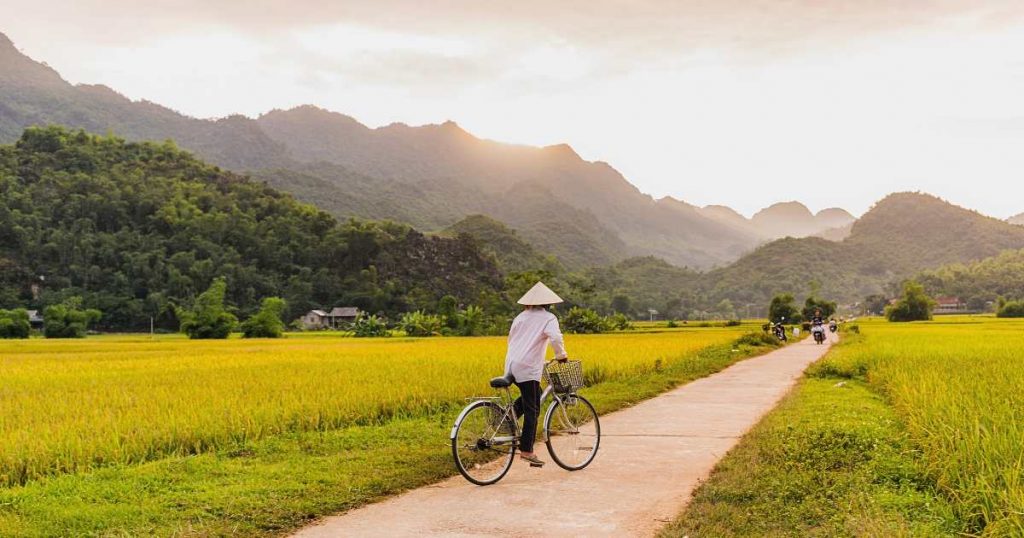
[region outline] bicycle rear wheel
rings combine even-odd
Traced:
[[[456,422],[451,434],[452,452],[457,469],[469,481],[477,485],[488,485],[499,481],[509,470],[513,462],[516,444],[516,426],[504,408],[491,401],[479,401],[472,403],[463,410]]]
[[[570,471],[581,470],[592,462],[598,451],[600,442],[600,423],[596,411],[589,401],[579,395],[567,395],[549,405],[544,422],[547,448],[553,460],[559,466]]]

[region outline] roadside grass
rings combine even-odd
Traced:
[[[318,517],[342,511],[455,475],[447,436],[458,409],[454,408],[410,418],[396,417],[382,423],[318,431],[295,432],[249,441],[230,448],[194,455],[173,456],[136,465],[115,465],[92,471],[48,477],[0,491],[0,536],[274,536],[299,528]],[[628,406],[686,382],[714,373],[741,359],[768,351],[770,347],[729,344],[716,344],[644,370],[600,382],[584,391],[602,413]],[[485,380],[481,379],[481,393],[487,393]]]
[[[907,435],[895,410],[863,379],[819,362],[786,398],[770,413],[717,465],[709,480],[698,488],[690,505],[678,519],[662,530],[660,537],[789,536],[955,536],[966,530],[952,505],[937,489],[930,477],[924,456]],[[857,346],[863,338],[847,334],[838,348]]]

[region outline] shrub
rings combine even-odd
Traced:
[[[404,314],[401,320],[400,325],[407,335],[420,337],[441,335],[441,329],[445,326],[443,318],[437,315],[427,314],[421,311],[417,311]]]
[[[74,298],[61,304],[50,306],[44,310],[44,337],[49,338],[84,338],[88,331],[89,324],[98,321],[102,315],[100,311],[95,309],[80,309],[81,299]]]
[[[616,330],[631,330],[635,328],[628,317],[625,314],[617,313],[607,318],[607,324]]]
[[[28,338],[31,331],[31,327],[27,310],[23,309],[15,309],[11,310],[0,310],[0,338],[7,339],[19,339]]]
[[[237,324],[237,317],[226,310],[224,303],[226,288],[226,282],[222,277],[213,281],[208,289],[198,296],[191,309],[177,309],[178,316],[181,321],[180,329],[192,339],[226,339]]]
[[[679,327],[679,325],[676,320],[669,320],[666,325],[667,328],[675,328]]]
[[[724,326],[727,327],[731,327],[738,326],[742,325],[740,320],[729,320],[725,322]]]
[[[602,317],[598,313],[591,309],[578,307],[571,308],[562,321],[562,328],[567,332],[577,334],[593,334],[602,333],[612,329],[611,325],[607,319]]]
[[[772,335],[761,332],[749,332],[739,337],[735,342],[736,346],[744,345],[754,347],[779,347],[782,343]]]
[[[1020,318],[1024,317],[1024,301],[1010,301],[1002,304],[997,313],[997,317],[1004,318]]]
[[[244,338],[277,338],[281,337],[285,327],[282,316],[286,308],[286,302],[282,299],[275,296],[263,299],[259,312],[248,319],[241,326]]]
[[[909,281],[904,284],[903,295],[900,300],[886,308],[886,317],[891,322],[902,322],[928,320],[932,318],[932,311],[936,302],[926,295],[922,285],[913,281]]]
[[[847,325],[844,329],[849,332],[853,334],[860,334],[860,328],[858,324],[854,324],[850,325]]]
[[[352,324],[353,337],[389,337],[390,333],[384,320],[375,315],[366,315],[361,313]]]
[[[465,309],[458,312],[456,328],[459,334],[463,336],[477,336],[485,333],[485,318],[483,310],[479,306],[470,305]]]

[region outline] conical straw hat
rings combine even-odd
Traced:
[[[563,302],[563,300],[554,292],[544,284],[542,282],[538,282],[525,294],[517,302],[522,305],[527,306],[549,305]]]

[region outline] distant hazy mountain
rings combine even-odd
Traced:
[[[1007,219],[1007,222],[1017,225],[1024,225],[1024,213],[1021,213]]]
[[[750,220],[751,224],[763,234],[768,237],[778,238],[785,237],[804,237],[816,235],[830,229],[839,228],[850,224],[856,219],[844,210],[837,208],[825,209],[814,215],[805,205],[795,201],[774,204],[756,213]]]
[[[762,242],[764,237],[742,227],[726,225],[688,204],[660,203],[638,190],[607,163],[584,161],[566,144],[542,148],[497,143],[475,137],[451,122],[414,128],[400,123],[372,130],[347,116],[310,106],[268,113],[255,120],[239,116],[216,120],[196,120],[150,102],[134,102],[105,87],[68,85],[54,70],[21,54],[6,37],[0,36],[0,142],[13,142],[28,125],[56,123],[100,133],[112,132],[132,140],[174,140],[177,144],[218,165],[238,171],[248,171],[272,185],[342,217],[390,218],[428,229],[440,229],[470,214],[485,214],[506,222],[570,265],[604,264],[634,255],[657,255],[677,264],[704,267],[728,263]]]
[[[707,273],[705,283],[709,297],[729,298],[736,304],[746,302],[762,304],[776,292],[806,293],[812,281],[820,284],[824,296],[846,302],[856,301],[871,293],[876,293],[893,280],[910,276],[919,271],[952,263],[962,263],[993,256],[1004,250],[1024,248],[1024,229],[952,204],[930,195],[915,193],[896,193],[878,202],[872,209],[853,224],[849,236],[838,243],[815,237],[782,239],[762,246],[729,266]]]

